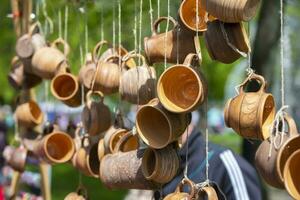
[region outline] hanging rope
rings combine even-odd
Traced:
[[[89,49],[88,45],[89,47],[88,37],[89,33],[88,32],[88,15],[87,6],[85,2],[85,54],[87,54],[89,52],[88,47]]]
[[[189,159],[189,133],[190,135],[189,130],[189,126],[187,126],[186,133],[187,133],[186,142],[187,147],[186,152],[185,158],[186,164],[185,162],[184,177],[185,179],[189,179],[188,176]]]
[[[60,39],[62,36],[62,25],[61,20],[62,22],[61,15],[61,10],[59,10],[58,15],[58,34]]]
[[[43,15],[45,19],[44,30],[45,36],[49,35],[48,34],[48,33],[52,34],[53,32],[53,23],[52,19],[48,16],[47,9],[47,7],[46,0],[42,0],[42,5]],[[48,29],[49,27],[49,31]]]
[[[104,21],[103,12],[103,8],[101,4],[100,13],[101,11],[101,17],[100,15],[101,19],[101,23],[100,27],[101,31],[100,29],[101,33],[101,41],[105,40],[104,39]]]
[[[150,27],[152,30],[153,18],[153,13],[152,0],[149,0],[149,8],[150,22]]]
[[[157,18],[161,17],[160,16],[160,0],[157,0]],[[158,32],[160,32],[160,27],[158,27]]]
[[[115,14],[116,16],[115,11],[115,2],[114,0],[113,7],[113,47],[117,46],[116,45],[116,37],[115,39],[116,35],[116,30],[115,17],[116,17]]]
[[[139,44],[138,53],[141,54],[142,48],[142,28],[143,12],[143,0],[140,0],[140,6],[139,21]],[[141,62],[141,61],[140,57],[139,60],[139,66]]]
[[[168,18],[165,32],[164,43],[164,54],[165,52],[164,59],[164,67],[166,71],[167,65],[167,40],[169,27],[170,19],[169,21],[170,13],[170,0],[168,0],[167,3],[167,14]]]
[[[134,23],[134,27],[133,31],[134,37],[134,48],[135,52],[138,52],[137,37],[137,4],[136,0],[135,1],[135,8]]]
[[[64,39],[67,43],[68,37],[68,23],[69,11],[68,6],[65,6],[65,17],[64,32]]]
[[[284,26],[284,22],[283,0],[280,0],[280,32],[281,30],[280,42],[281,48],[280,46],[281,62],[281,99],[282,107],[286,106],[285,105],[285,83],[284,60]]]
[[[119,55],[121,55],[122,37],[122,25],[121,27],[122,23],[121,22],[122,20],[121,15],[122,17],[122,13],[121,0],[118,0],[118,29],[119,27],[118,33],[118,37],[119,53],[118,51]],[[121,65],[121,60],[119,60],[119,64]]]

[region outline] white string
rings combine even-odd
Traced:
[[[114,0],[113,9],[113,47],[117,46],[116,45],[116,37],[115,39],[116,35],[116,30],[115,17],[116,17],[115,14],[116,16],[115,11],[115,2]]]
[[[197,29],[196,34],[197,42],[199,42],[199,30],[198,32],[199,28],[199,24],[200,20],[199,15],[199,5],[200,7],[199,2],[199,0],[196,0],[196,31]],[[196,50],[199,50],[199,52],[196,52],[200,60],[201,56],[201,49],[200,48]]]
[[[166,71],[167,65],[167,40],[169,27],[170,19],[170,0],[168,0],[167,5],[167,14],[168,18],[165,32],[164,43],[164,67]]]
[[[85,53],[87,54],[89,52],[88,47],[88,38],[89,32],[88,34],[88,29],[87,18],[85,21]]]
[[[251,80],[252,77],[255,72],[251,67],[249,68],[247,68],[246,71],[248,76],[247,77],[245,81],[247,81]],[[236,86],[235,87],[236,94],[239,95],[240,91],[239,91],[241,86],[243,86],[243,83],[240,84]]]
[[[138,53],[141,54],[142,48],[142,28],[143,12],[143,0],[140,0],[140,7],[139,22],[139,44]],[[139,57],[139,66],[141,61],[141,60]]]
[[[157,18],[161,17],[160,16],[160,0],[157,0]],[[160,27],[158,27],[158,32],[160,32]]]
[[[100,9],[101,15],[101,17],[100,15],[101,19],[101,23],[100,27],[101,31],[101,41],[105,40],[104,39],[104,23],[103,12],[103,8],[101,5],[101,9],[100,7],[101,11]]]
[[[61,20],[62,22],[61,15],[61,10],[59,10],[58,15],[58,30],[59,38],[63,37],[62,36],[62,27]]]
[[[206,131],[205,136],[206,136],[205,140],[206,144],[206,182],[210,183],[209,182],[209,154],[208,139],[208,129],[206,126]]]
[[[45,124],[46,126],[49,125],[48,116],[49,107],[48,109],[49,99],[49,81],[45,81],[44,86],[44,94],[46,106],[45,109],[45,115],[46,113],[45,118]]]
[[[52,19],[48,16],[47,9],[47,7],[46,0],[42,0],[43,15],[45,19],[44,32],[46,37],[48,33],[52,34],[53,32],[53,23]],[[48,26],[49,28],[49,33],[48,30]]]
[[[284,67],[284,26],[283,28],[284,24],[283,7],[283,0],[280,0],[280,29],[281,33],[280,40],[281,46],[280,50],[281,58],[281,90],[282,94],[281,99],[282,107],[286,106],[285,105],[285,84]]]
[[[84,66],[84,62],[83,53],[82,45],[80,45],[80,60],[81,66],[82,66],[86,67],[87,66]],[[84,84],[81,84],[81,103],[83,106],[84,102]]]
[[[68,23],[69,13],[69,9],[67,5],[65,7],[65,17],[64,32],[64,39],[67,43],[68,37],[67,39],[68,35]]]
[[[134,23],[134,27],[133,31],[134,37],[134,48],[135,52],[138,52],[137,39],[137,4],[136,0],[135,1],[135,8]]]
[[[152,0],[149,0],[149,8],[150,22],[150,28],[152,28],[153,20],[153,13]]]
[[[122,33],[121,18],[122,20],[121,15],[122,15],[121,0],[119,0],[118,3],[118,25],[119,31],[118,29],[119,34],[118,32],[119,36],[118,34],[119,51],[118,53],[121,55],[121,45],[122,41],[121,43],[122,38],[121,31]],[[121,62],[121,60],[118,61]]]
[[[250,71],[251,71],[252,67],[251,69],[252,62],[251,51],[249,51],[248,54],[248,68],[245,70]],[[252,40],[251,35],[251,31],[250,27],[251,29],[251,24],[249,20],[248,25],[248,32],[249,44],[251,47],[251,42]]]
[[[186,160],[184,172],[184,178],[189,179],[188,176],[189,159],[189,133],[190,135],[189,131],[189,127],[188,125],[186,130],[187,134],[186,143],[187,146],[185,158]]]

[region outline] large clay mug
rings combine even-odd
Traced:
[[[80,70],[78,75],[78,79],[80,84],[84,85],[85,88],[90,89],[91,89],[92,85],[92,84],[96,70],[96,64],[93,60],[92,58],[92,54],[90,53],[89,52],[86,56],[85,64],[82,66]]]
[[[39,77],[33,74],[27,73],[25,71],[25,64],[27,63],[23,63],[19,58],[15,56],[12,60],[11,65],[11,69],[8,75],[8,80],[10,84],[14,89],[18,90],[23,88],[25,89],[29,89],[34,87],[43,81],[42,80],[40,77]]]
[[[106,133],[104,137],[104,142],[105,152],[108,153],[113,153],[117,143],[122,137],[123,136],[127,134],[128,130],[122,128],[118,128],[114,126],[112,126]]]
[[[194,183],[190,180],[186,179],[183,179],[179,184],[177,187],[175,192],[168,195],[163,199],[166,200],[192,200],[194,199],[195,191],[195,187]],[[185,185],[189,187],[189,192],[190,193],[182,192],[183,188]]]
[[[82,118],[83,126],[85,130],[89,135],[94,136],[103,132],[109,129],[111,125],[111,114],[109,109],[104,103],[104,97],[102,93],[98,91],[92,92],[94,91],[89,91],[86,97],[86,104],[82,112]]]
[[[150,190],[154,190],[158,188],[158,185],[150,181],[145,178],[142,172],[141,166],[142,164],[143,150],[137,150],[124,153],[120,152],[113,154],[109,154],[105,156],[101,161],[100,168],[100,178],[102,182],[107,188],[112,189],[131,189]]]
[[[284,169],[283,174],[285,187],[289,194],[295,199],[300,199],[300,180],[299,176],[300,158],[300,148],[291,155],[289,157],[284,167]]]
[[[134,58],[140,58],[142,62],[141,66],[140,66],[126,70],[125,61],[122,68],[123,72],[120,80],[120,84],[119,93],[121,94],[121,98],[131,103],[135,104],[139,104],[139,105],[148,103],[152,99],[156,96],[156,72],[154,68],[148,66],[145,59],[143,55],[137,54],[132,54],[127,56],[126,60]]]
[[[33,73],[45,79],[51,79],[55,76],[57,72],[57,68],[62,67],[69,67],[66,65],[67,59],[66,57],[69,53],[69,45],[62,38],[58,38],[52,43],[50,47],[44,47],[35,52],[32,59],[32,69]],[[62,52],[58,49],[58,45],[62,44],[64,48],[64,52]]]
[[[157,88],[158,97],[160,101],[165,108],[171,112],[178,113],[186,113],[191,112],[197,109],[205,100],[207,96],[207,88],[206,83],[203,76],[198,68],[199,64],[198,55],[194,54],[189,54],[186,58],[184,63],[175,65],[167,69],[160,77],[158,81]],[[192,64],[198,62],[198,64]]]
[[[151,180],[155,182],[163,184],[167,183],[173,179],[176,175],[178,171],[179,167],[179,159],[176,151],[173,147],[169,146],[168,147],[161,149],[156,149],[148,148],[145,152],[142,161],[142,170],[144,175],[146,179]]]
[[[182,23],[189,29],[196,32],[202,32],[206,31],[207,27],[207,22],[209,19],[208,14],[203,6],[202,7],[200,2],[204,0],[198,0],[198,6],[197,4],[197,0],[183,0],[181,4],[179,10],[179,18]],[[211,16],[210,18],[213,19]],[[198,13],[198,18],[197,16]]]
[[[63,102],[65,104],[71,107],[77,107],[81,105],[81,90],[79,86],[78,78],[76,77],[70,73],[59,73],[52,79],[51,84],[51,91],[54,97],[59,100]]]
[[[236,23],[242,21],[248,21],[252,19],[256,13],[257,10],[259,6],[260,0],[208,0],[201,0],[202,6],[203,7],[207,10],[207,12],[216,17],[222,21],[230,23]]]
[[[138,110],[136,120],[136,126],[138,134],[143,141],[148,145],[153,148],[160,149],[165,147],[169,144],[175,141],[183,134],[190,122],[190,114],[178,114],[172,113],[166,110],[160,103],[158,99],[153,99],[147,104],[143,106]]]
[[[132,132],[127,132],[125,135],[121,136],[121,137],[115,146],[114,149],[113,153],[122,152],[127,152],[131,151],[136,150],[139,148],[139,139],[137,135],[133,135]]]
[[[189,33],[178,26],[178,23],[171,17],[160,17],[153,23],[152,30],[152,35],[150,38],[146,37],[144,39],[144,46],[145,52],[147,59],[150,64],[164,62],[165,60],[169,63],[183,63],[186,57],[190,53],[197,53],[199,49],[200,44],[199,43],[198,37],[194,37],[194,33]],[[158,30],[159,24],[164,21],[169,21],[173,24],[173,29],[167,32],[159,33]]]
[[[197,200],[217,200],[219,199],[216,191],[212,186],[205,186],[203,187],[199,190],[199,191],[197,195]]]
[[[65,200],[88,200],[89,198],[88,199],[88,194],[86,188],[82,187],[84,186],[79,186],[81,187],[77,188],[76,192],[69,193],[64,199]]]
[[[105,40],[103,40],[96,44],[96,45],[93,52],[94,61],[100,60],[98,61],[103,61],[112,56],[118,56],[122,57],[122,58],[128,54],[128,52],[123,46],[113,47],[110,43]],[[126,67],[131,68],[135,67],[136,65],[134,59],[128,59],[125,63]],[[101,54],[101,53],[103,46],[107,46],[108,48]],[[119,61],[117,59],[117,65]],[[98,56],[100,53],[100,57]]]
[[[8,164],[15,170],[19,172],[23,172],[25,171],[26,163],[28,152],[29,151],[25,148],[21,146],[13,151],[11,155],[10,159],[8,159]]]
[[[275,106],[274,97],[269,93],[265,93],[266,85],[265,79],[261,75],[254,74],[249,78],[248,78],[240,85],[239,90],[239,95],[229,100],[226,105],[224,113],[226,125],[230,127],[244,138],[266,140],[270,135],[270,128],[272,124],[275,117]],[[255,92],[244,92],[245,88],[251,80],[255,80],[261,84],[260,89]]]
[[[63,132],[56,129],[53,129],[55,130],[51,133],[45,136],[39,141],[37,143],[34,148],[34,153],[38,156],[44,161],[50,164],[58,164],[65,163],[71,160],[75,152],[75,145],[72,139],[68,134]]]
[[[287,122],[282,122],[280,123],[285,123],[287,124],[289,128],[287,133],[282,130],[281,129],[280,135],[276,136],[273,140],[274,140],[274,143],[271,142],[271,138],[269,138],[261,143],[256,153],[255,160],[256,167],[259,173],[268,184],[274,187],[282,189],[284,188],[284,185],[282,177],[280,168],[277,164],[278,153],[280,148],[280,147],[283,147],[290,137],[291,138],[297,136],[298,134],[297,128],[295,122],[291,117],[286,114],[283,119]],[[270,149],[272,150],[269,158],[269,155]],[[281,146],[277,144],[280,144],[281,142]]]
[[[249,39],[246,33],[246,31],[242,23],[226,23],[217,20],[208,23],[208,30],[204,33],[205,43],[209,54],[212,59],[219,61],[223,63],[228,64],[232,63],[238,59],[243,56],[245,57],[251,50]]]
[[[103,61],[98,61],[94,78],[92,85],[92,89],[95,91],[100,91],[105,94],[109,95],[110,94],[116,93],[119,89],[119,84],[121,73],[121,59],[123,59],[119,56],[112,56],[110,57],[109,57]]]
[[[28,128],[32,128],[36,126],[41,124],[43,121],[44,115],[42,111],[37,103],[31,100],[18,106],[15,112],[15,114],[17,121],[18,125],[23,126]]]
[[[46,42],[44,36],[43,37],[40,33],[40,30],[39,23],[34,23],[30,28],[29,32],[23,35],[19,38],[18,39],[16,45],[16,52],[18,56],[22,59],[29,59],[34,53],[36,51],[41,48],[46,46]]]

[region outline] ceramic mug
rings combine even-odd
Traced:
[[[27,102],[19,105],[18,106],[15,112],[16,119],[19,126],[23,126],[29,128],[31,128],[41,124],[43,122],[44,116],[43,112],[42,111],[37,103],[31,100]]]
[[[164,107],[171,112],[178,113],[186,113],[191,112],[195,110],[202,104],[203,104],[207,96],[207,86],[203,76],[198,68],[199,64],[198,55],[194,54],[189,54],[186,58],[183,64],[178,64],[171,67],[164,71],[158,80],[157,89],[158,98]]]
[[[92,54],[90,53],[89,52],[86,56],[85,64],[82,66],[79,72],[78,77],[79,83],[85,87],[87,89],[91,89],[92,85],[92,84],[96,70],[96,64],[92,58]]]
[[[152,30],[152,35],[149,39],[148,37],[144,38],[144,46],[145,52],[147,59],[150,64],[164,62],[165,60],[169,63],[183,63],[186,57],[189,53],[195,53],[200,52],[200,46],[198,37],[194,37],[194,33],[189,33],[183,29],[179,27],[178,23],[171,17],[160,17],[153,23]],[[159,24],[164,21],[169,21],[173,24],[173,29],[167,32],[159,33],[158,30]]]
[[[244,138],[253,139],[259,139],[263,140],[267,139],[270,135],[270,126],[272,126],[273,121],[275,117],[275,106],[274,97],[269,93],[265,93],[266,85],[265,79],[261,75],[254,74],[249,78],[248,78],[240,85],[239,90],[239,95],[233,98],[228,101],[225,107],[224,113],[226,125],[230,127]],[[244,92],[246,86],[252,79],[260,83],[261,85],[259,90],[255,92]]]
[[[191,180],[187,179],[183,179],[179,184],[177,187],[175,192],[168,195],[163,199],[165,200],[193,200],[195,193],[195,187],[194,183]],[[185,185],[189,187],[189,192],[190,193],[182,192],[183,188]]]
[[[13,151],[8,161],[9,166],[10,166],[15,170],[19,172],[23,172],[25,171],[26,163],[28,152],[28,151],[25,147],[21,146]]]
[[[116,144],[114,148],[113,154],[114,153],[121,152],[127,152],[131,151],[136,150],[138,149],[140,145],[139,144],[139,139],[137,135],[133,135],[132,132],[127,132],[126,134],[122,136]]]

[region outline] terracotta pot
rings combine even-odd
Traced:
[[[270,185],[277,188],[282,189],[284,188],[284,185],[280,168],[277,164],[277,163],[279,148],[275,148],[274,144],[271,143],[271,139],[269,138],[261,143],[256,153],[255,160],[256,167],[258,171],[265,181]],[[283,136],[279,136],[275,138],[274,142],[277,144],[281,142],[283,144],[280,146],[284,148],[285,143],[289,140],[287,139],[297,136],[298,134],[297,128],[295,122],[290,116],[286,115],[284,117],[289,129],[288,133],[279,133],[284,135]],[[271,157],[267,156],[269,155],[270,148],[272,148],[271,155]],[[281,123],[285,123],[286,122],[281,122]]]
[[[111,114],[109,109],[104,103],[104,97],[102,93],[100,92],[95,92],[89,91],[86,98],[86,104],[83,110],[81,115],[83,124],[85,130],[89,135],[94,136],[103,132],[109,129],[111,125]]]
[[[51,79],[56,75],[58,67],[62,67],[67,68],[68,66],[67,64],[66,66],[67,60],[66,56],[68,55],[69,51],[69,46],[62,38],[58,38],[52,43],[50,47],[44,47],[37,50],[33,56],[32,61],[32,69],[33,73],[45,79]],[[63,53],[56,47],[60,44],[63,45],[64,49],[64,53]]]
[[[131,151],[136,150],[139,148],[139,139],[137,135],[133,135],[132,132],[127,132],[126,134],[121,137],[115,146],[114,149],[113,153],[122,152],[127,152]]]
[[[90,53],[89,52],[86,56],[86,60],[84,65],[81,68],[78,75],[78,79],[80,84],[84,85],[85,88],[90,89],[91,89],[92,85],[92,84],[96,70],[96,65],[92,58],[92,54]]]
[[[119,128],[115,126],[111,126],[111,127],[106,133],[104,137],[104,141],[105,153],[113,153],[116,146],[118,142],[123,136],[127,134],[128,130],[121,128]]]
[[[200,5],[203,0],[198,0],[198,7],[197,4],[197,0],[183,0],[181,4],[179,10],[179,18],[182,23],[189,29],[196,32],[203,32],[207,30],[207,21],[212,20],[215,18],[213,17],[209,17],[209,16],[204,7]],[[198,20],[197,17],[197,11],[198,13]],[[197,19],[198,21],[199,19],[198,24],[197,23]]]
[[[44,136],[41,140],[37,142],[35,146],[33,151],[37,156],[46,162],[50,164],[56,164],[65,163],[69,161],[70,161],[74,154],[75,150],[75,145],[71,137],[67,134],[56,129],[53,132],[48,135]]]
[[[230,127],[244,138],[253,139],[259,139],[263,140],[267,139],[270,135],[270,126],[272,126],[273,121],[275,117],[275,103],[272,94],[265,92],[266,87],[266,83],[264,78],[256,74],[253,74],[250,79],[246,79],[241,85],[239,89],[239,95],[229,100],[226,105],[224,113],[226,125]],[[256,80],[261,84],[260,89],[256,92],[245,92],[244,89],[250,80]]]
[[[201,188],[198,193],[197,196],[197,198],[195,199],[200,200],[218,200],[218,197],[216,192],[214,188],[210,186],[206,186],[202,188]]]
[[[198,56],[195,54],[189,54],[185,60],[186,61],[182,64],[175,65],[167,69],[160,77],[157,85],[157,89],[158,97],[160,101],[165,108],[171,112],[178,113],[186,113],[191,112],[197,109],[205,100],[207,96],[207,88],[206,83],[203,76],[198,68],[199,64]],[[193,66],[193,61],[198,61],[198,63]]]
[[[35,75],[28,73],[25,72],[25,68],[24,64],[18,57],[14,57],[11,64],[11,69],[8,75],[8,80],[10,84],[14,89],[19,90],[23,88],[25,89],[29,89],[34,87],[38,85],[38,84],[42,82],[42,79],[39,77]]]
[[[85,188],[82,186],[80,186],[76,191],[76,192],[69,193],[64,199],[65,200],[88,200],[89,198],[88,199],[88,194],[86,188]]]
[[[142,170],[145,177],[148,180],[163,184],[167,183],[173,179],[176,175],[178,171],[179,167],[179,159],[176,151],[173,147],[169,146],[167,148],[161,149],[158,150],[149,148],[145,151],[142,162]]]
[[[148,180],[144,177],[141,169],[143,152],[142,150],[137,150],[124,153],[120,152],[113,154],[106,155],[101,161],[100,168],[100,178],[103,184],[110,189],[131,189],[152,190],[157,189],[158,185]]]
[[[246,56],[251,50],[249,40],[244,27],[242,23],[224,23],[216,19],[215,21],[208,23],[208,30],[204,33],[205,43],[209,54],[212,59],[219,61],[223,63],[228,64],[232,63],[238,59],[242,56]]]
[[[183,63],[186,57],[190,53],[194,53],[199,52],[200,48],[199,39],[196,37],[194,37],[194,33],[189,33],[185,30],[179,27],[177,22],[171,17],[159,17],[154,23],[152,27],[152,35],[149,39],[147,36],[144,40],[144,46],[145,52],[147,59],[150,64],[164,62],[166,58],[167,63]],[[160,23],[169,20],[173,25],[173,29],[167,32],[167,35],[165,32],[161,33],[158,33],[158,27]]]
[[[143,106],[138,110],[136,118],[136,126],[138,134],[143,141],[148,145],[153,148],[160,149],[165,147],[169,144],[175,141],[183,134],[190,122],[190,114],[178,114],[172,113],[168,111],[160,104],[158,99],[152,99],[148,104]]]
[[[27,156],[28,152],[26,148],[22,147],[19,147],[11,152],[10,158],[8,159],[8,163],[10,167],[11,167],[16,171],[20,172],[24,172],[25,171]]]
[[[296,151],[290,156],[289,157],[284,167],[284,171],[283,174],[285,187],[288,193],[295,199],[300,199],[300,180],[299,176],[300,158],[300,148],[298,147],[299,149]]]
[[[44,115],[39,106],[36,102],[32,101],[29,101],[18,106],[15,112],[16,119],[19,126],[23,126],[29,128],[31,128],[41,124],[43,122],[44,116]]]
[[[114,47],[108,42],[105,40],[103,40],[96,44],[96,45],[93,52],[93,57],[95,62],[100,61],[104,61],[113,56],[118,56],[122,57],[122,58],[128,54],[128,51],[123,47],[122,46]],[[132,68],[136,67],[136,63],[135,63],[134,59],[127,59],[129,60],[125,61],[125,64],[127,68]],[[108,47],[100,56],[96,56],[100,54],[103,47],[103,46],[107,46]],[[116,64],[118,64],[118,61],[116,61]]]
[[[206,8],[207,12],[216,17],[222,21],[230,23],[234,23],[242,21],[248,21],[252,19],[255,15],[260,3],[260,0],[201,0],[202,6]]]
[[[16,45],[16,52],[18,56],[22,59],[29,59],[34,53],[36,51],[41,48],[46,46],[46,42],[44,36],[41,35],[39,30],[40,28],[38,23],[34,23],[30,28],[30,29],[28,33],[23,35],[19,38],[18,39]]]
[[[103,93],[108,95],[111,94],[118,92],[119,88],[119,84],[121,73],[121,60],[122,58],[118,56],[113,56],[109,57],[103,61],[98,61],[94,79],[94,85],[92,86],[94,91],[100,91]]]
[[[195,191],[195,187],[193,182],[187,179],[183,179],[179,184],[177,187],[175,192],[168,195],[163,199],[165,200],[192,200],[194,199]],[[189,187],[190,191],[189,193],[182,192],[184,185],[187,185]]]
[[[121,95],[122,99],[134,104],[145,104],[155,97],[156,95],[156,72],[154,68],[148,66],[145,59],[143,55],[137,54],[133,54],[135,55],[131,55],[127,56],[126,60],[133,58],[140,58],[142,62],[142,65],[132,69],[126,70],[125,66],[125,62],[123,64],[123,72],[120,81],[120,86],[119,91]]]
[[[70,73],[60,73],[54,77],[51,82],[51,91],[54,97],[59,100],[63,102],[65,104],[71,107],[77,107],[81,105],[81,89],[80,89],[77,77],[76,77]]]

